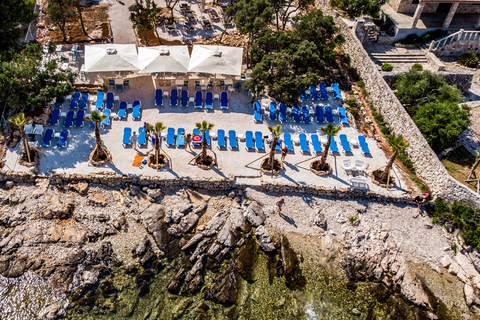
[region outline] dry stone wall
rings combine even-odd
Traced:
[[[456,201],[472,204],[475,208],[480,208],[480,196],[451,177],[429,145],[415,124],[384,79],[377,67],[372,61],[360,42],[341,18],[328,4],[320,1],[319,6],[325,13],[333,16],[336,24],[341,30],[346,40],[342,47],[345,53],[350,55],[352,66],[356,68],[363,80],[375,107],[379,110],[393,132],[398,135],[402,135],[409,144],[408,153],[414,165],[417,174],[428,186],[433,196],[439,196],[448,201]]]

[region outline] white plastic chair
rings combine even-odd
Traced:
[[[35,128],[34,128],[32,133],[36,135],[41,135],[43,133],[44,129],[43,125],[40,125],[39,124],[35,125]]]
[[[354,165],[355,169],[355,170],[362,171],[364,170],[364,161],[360,160],[356,160]]]
[[[33,134],[33,131],[34,129],[32,124],[25,124],[24,126],[24,130],[25,134]]]

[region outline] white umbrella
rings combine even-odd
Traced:
[[[92,45],[85,45],[85,72],[91,72],[126,71],[139,70],[137,52],[135,44],[96,44]]]
[[[188,69],[189,72],[201,72],[213,74],[237,75],[241,75],[241,70],[243,54],[243,48],[208,45],[194,45]]]
[[[140,70],[139,73],[171,72],[187,73],[190,58],[188,50],[188,46],[157,46],[155,47],[140,47],[138,50],[138,57]]]

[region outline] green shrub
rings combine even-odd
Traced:
[[[345,105],[346,104],[350,107],[352,108],[357,106],[357,102],[355,98],[349,98],[349,99],[345,101]]]
[[[384,63],[381,67],[381,70],[384,71],[391,71],[393,70],[393,66],[392,65],[388,63]]]
[[[476,54],[471,52],[469,53],[465,53],[460,56],[458,62],[461,65],[471,68],[475,68],[479,64],[479,60]]]
[[[409,34],[406,38],[399,41],[399,43],[407,45],[422,45],[436,39],[443,37],[448,33],[441,29],[436,30],[428,33],[421,36],[421,37],[415,34]]]
[[[423,66],[421,64],[417,63],[416,62],[413,66],[412,64],[411,70],[417,71],[421,72],[419,71],[423,71]]]

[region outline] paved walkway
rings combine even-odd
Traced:
[[[110,22],[111,27],[114,40],[114,43],[125,44],[136,44],[136,38],[133,29],[132,24],[129,18],[130,14],[129,9],[130,6],[135,3],[135,0],[103,0],[102,3],[106,3],[111,5],[108,11]]]

